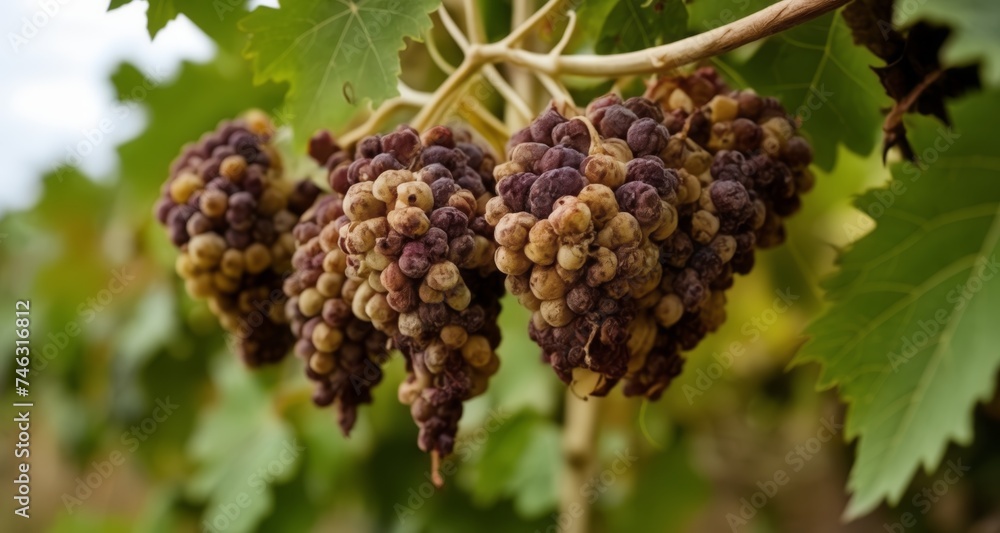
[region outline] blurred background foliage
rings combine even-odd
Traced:
[[[253,85],[250,64],[239,55],[245,38],[234,29],[243,6],[219,20],[209,2],[177,2],[177,7],[218,43],[217,57],[205,64],[185,63],[177,75],[142,91],[144,73],[124,63],[110,79],[124,106],[144,112],[147,129],[118,148],[121,164],[115,176],[86,176],[66,166],[44,176],[44,195],[33,209],[0,219],[0,302],[31,299],[33,339],[32,520],[15,522],[5,514],[3,531],[105,532],[126,531],[262,531],[556,531],[561,468],[560,431],[564,390],[526,335],[527,313],[512,300],[504,302],[500,369],[487,394],[469,403],[462,421],[455,471],[442,491],[430,491],[428,458],[415,447],[416,429],[395,394],[404,369],[398,355],[350,439],[341,437],[331,412],[313,407],[299,360],[292,358],[264,372],[250,373],[228,352],[224,337],[204,305],[187,297],[172,268],[175,252],[149,212],[170,163],[183,144],[250,107],[268,111],[280,125],[290,119],[283,107],[284,85]],[[795,109],[806,98],[798,79],[817,72],[814,63],[832,54],[847,70],[826,70],[823,81],[836,96],[802,126],[817,148],[817,186],[791,224],[786,245],[760,254],[757,268],[731,290],[727,324],[689,355],[685,370],[657,404],[623,398],[619,390],[600,402],[599,461],[605,471],[623,454],[638,457],[628,467],[596,481],[592,531],[726,531],[744,503],[782,468],[791,478],[739,531],[886,531],[908,511],[916,518],[909,531],[994,531],[983,517],[998,513],[1000,464],[994,443],[1000,434],[997,402],[977,410],[977,442],[968,448],[950,447],[948,456],[974,468],[926,512],[913,497],[940,478],[934,473],[918,475],[899,508],[884,507],[847,525],[840,522],[852,452],[840,433],[794,471],[788,456],[818,433],[825,420],[843,423],[844,411],[833,392],[816,392],[816,366],[787,367],[805,339],[800,333],[824,308],[820,281],[834,270],[836,253],[874,225],[850,204],[854,196],[889,179],[878,152],[880,107],[886,103],[867,52],[851,45],[837,14],[831,14],[795,30],[714,61],[735,86],[750,85]],[[696,0],[686,5],[687,26],[668,25],[671,39],[736,19],[768,3]],[[427,91],[441,81],[422,43],[412,42],[403,53],[409,84]],[[488,37],[496,40],[509,30],[510,2],[481,0]],[[116,450],[125,457],[87,497],[82,486]],[[575,50],[616,51],[621,42],[587,39],[598,27],[574,40]],[[569,79],[579,102],[608,90],[610,85]],[[717,361],[735,342],[746,351],[717,375]],[[145,433],[158,402],[177,404],[172,413]],[[462,54],[441,33],[442,56],[457,65]],[[797,297],[785,312],[774,312],[778,292]],[[283,137],[290,158],[301,158],[302,141]],[[610,14],[613,2],[591,2],[584,8]],[[0,478],[14,478],[13,461],[0,462]],[[13,345],[12,329],[0,327],[0,345]],[[5,423],[1,430],[4,449],[16,438]],[[626,94],[642,90],[637,80],[619,86]],[[557,39],[559,27],[548,27],[538,39]],[[501,102],[492,94],[483,102],[499,114]],[[12,375],[11,358],[1,358],[1,375]],[[150,30],[167,22],[150,17]]]

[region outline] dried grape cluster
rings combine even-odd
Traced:
[[[747,274],[754,264],[754,248],[775,246],[784,240],[783,219],[799,209],[799,195],[812,187],[811,150],[779,103],[749,91],[729,91],[712,69],[701,69],[690,76],[660,79],[641,97],[627,99],[610,94],[592,101],[582,116],[567,117],[552,107],[511,138],[508,162],[496,168],[498,196],[488,203],[485,216],[496,227],[497,267],[507,274],[506,287],[534,314],[528,330],[559,377],[583,394],[604,395],[623,378],[626,394],[657,398],[682,368],[681,350],[690,350],[725,320],[725,292],[732,284],[734,274]]]
[[[382,380],[382,364],[388,359],[388,337],[369,322],[356,317],[352,311],[352,302],[363,280],[346,277],[347,255],[338,247],[339,229],[344,220],[342,202],[339,196],[327,194],[319,198],[314,206],[304,214],[294,230],[297,247],[292,259],[294,272],[283,284],[288,298],[286,312],[296,339],[295,352],[306,364],[306,374],[317,385],[312,399],[317,406],[325,406],[336,403],[339,414],[339,424],[344,434],[348,435],[356,420],[358,406],[372,402],[371,389]]]
[[[403,125],[385,136],[371,136],[358,142],[353,159],[324,133],[313,137],[309,152],[327,167],[331,188],[343,197],[343,204],[331,209],[314,228],[302,231],[301,239],[317,239],[306,256],[338,244],[344,255],[344,288],[340,289],[342,300],[354,316],[390,338],[405,357],[409,376],[399,388],[399,399],[410,406],[412,416],[420,428],[418,446],[437,457],[451,453],[463,401],[482,393],[500,364],[495,352],[500,339],[497,322],[503,290],[502,277],[495,269],[493,231],[483,216],[487,201],[492,197],[494,157],[462,133],[438,125],[421,134]],[[338,269],[341,256],[329,250],[326,257],[335,255]],[[373,355],[374,341],[370,347],[366,340],[367,356]],[[302,293],[298,302],[302,312]]]
[[[484,392],[498,365],[500,299],[506,289],[534,314],[527,330],[559,377],[581,395],[605,395],[620,381],[626,395],[658,398],[684,365],[682,355],[725,321],[726,294],[736,274],[747,274],[754,267],[756,249],[779,245],[785,238],[784,220],[800,208],[800,195],[812,188],[811,149],[777,100],[727,88],[714,70],[705,68],[683,77],[662,78],[650,84],[644,97],[602,96],[582,110],[550,108],[512,138],[503,164],[465,132],[440,126],[421,132],[407,126],[362,139],[348,152],[324,131],[310,139],[309,155],[325,169],[332,193],[322,195],[313,183],[283,181],[281,159],[269,142],[273,126],[258,112],[224,124],[181,152],[155,210],[180,253],[176,266],[191,296],[203,299],[237,340],[237,351],[251,367],[279,360],[292,348],[305,363],[317,406],[336,405],[344,434],[356,424],[358,406],[369,403],[391,349],[402,351],[408,375],[397,391],[419,428],[418,445],[436,461],[452,452],[464,401]]]
[[[280,155],[268,144],[273,126],[262,113],[252,112],[240,119],[221,123],[215,131],[206,134],[196,143],[186,146],[172,165],[170,176],[155,207],[156,218],[166,227],[171,242],[180,249],[175,269],[185,281],[187,292],[193,297],[206,300],[224,328],[233,335],[237,352],[250,367],[278,361],[290,350],[293,340],[285,318],[282,280],[291,267],[290,260],[295,248],[292,230],[300,215],[312,204],[319,192],[316,186],[306,180],[295,184],[283,179]]]

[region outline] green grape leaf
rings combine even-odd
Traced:
[[[147,29],[151,38],[155,38],[156,34],[178,15],[178,9],[175,4],[174,0],[148,0],[149,4],[147,12]]]
[[[361,108],[360,103],[369,99],[375,106],[398,94],[397,82],[401,69],[398,52],[405,48],[405,38],[417,39],[433,25],[428,13],[439,5],[439,0],[352,0],[332,2],[321,0],[282,0],[280,9],[259,7],[240,22],[240,27],[252,36],[244,54],[253,61],[256,83],[271,81],[290,83],[287,98],[293,117],[292,125],[297,137],[308,138],[316,129],[341,127]]]
[[[147,0],[148,5],[147,12],[147,30],[151,38],[155,38],[156,34],[178,15],[180,11],[176,5],[177,0]],[[134,0],[111,0],[108,10],[113,10],[123,6],[132,2]],[[211,4],[211,2],[201,2],[204,4]]]
[[[189,453],[202,467],[190,478],[187,488],[191,495],[207,502],[202,520],[218,528],[223,521],[228,532],[249,532],[272,511],[274,502],[273,485],[286,482],[294,477],[301,461],[304,449],[296,439],[291,426],[278,416],[273,404],[272,392],[263,386],[227,352],[216,359],[213,377],[221,389],[218,403],[201,413],[201,419],[192,436],[189,445]],[[226,518],[225,509],[234,505],[241,509],[239,516]]]
[[[991,0],[952,0],[947,2],[915,2],[909,9],[896,11],[902,16],[901,24],[910,24],[919,20],[926,20],[951,25],[954,30],[943,48],[943,59],[950,66],[963,65],[978,61],[983,61],[982,80],[993,87],[1000,85],[1000,5]]]
[[[475,466],[477,474],[472,496],[481,503],[491,504],[503,497],[513,497],[516,510],[523,516],[530,517],[540,516],[555,506],[555,481],[560,463],[558,429],[550,422],[532,411],[522,411],[489,434],[484,446],[482,457]],[[461,451],[461,446],[456,446],[456,450]]]
[[[148,0],[147,17],[147,30],[151,38],[155,37],[167,24],[181,14],[185,16],[225,49],[233,51],[238,50],[246,38],[237,28],[236,22],[248,13],[245,0]],[[130,3],[136,0],[112,0],[109,6],[109,11]]]
[[[880,109],[890,104],[877,78],[868,68],[878,59],[866,49],[853,44],[850,31],[837,11],[795,27],[767,40],[747,61],[740,63],[732,60],[727,64],[720,64],[724,73],[743,85],[754,88],[761,95],[777,97],[791,114],[796,115],[802,124],[803,132],[811,139],[815,153],[815,163],[826,171],[833,168],[838,144],[843,144],[853,152],[863,155],[870,153],[878,139],[882,117]]]
[[[674,41],[686,35],[688,13],[682,0],[592,0],[583,5],[581,17],[586,17],[585,28],[600,24],[600,29],[596,36],[595,48],[598,53],[604,54],[635,51]]]
[[[626,464],[622,477],[631,475],[630,469],[639,468],[635,473],[635,482],[628,487],[630,492],[621,505],[613,506],[608,512],[609,531],[642,531],[647,529],[649,524],[656,523],[660,531],[685,531],[698,511],[708,503],[711,493],[711,486],[695,469],[692,460],[693,452],[689,443],[685,440],[674,444],[667,450],[656,452],[653,456],[640,458],[638,463]],[[622,455],[626,456],[631,453],[627,448]],[[670,479],[670,484],[664,484],[664,479]],[[617,479],[618,472],[612,470]]]
[[[935,469],[950,440],[968,444],[973,432],[971,410],[977,401],[989,398],[1000,362],[1000,330],[995,326],[1000,307],[1000,166],[989,123],[981,119],[1000,114],[1000,95],[994,93],[965,98],[950,108],[956,130],[950,130],[929,117],[912,116],[913,144],[926,166],[903,163],[893,166],[893,179],[886,187],[870,191],[855,202],[878,222],[876,228],[839,257],[840,271],[824,285],[833,306],[807,329],[812,338],[794,362],[814,361],[823,365],[819,387],[839,387],[840,395],[849,406],[845,434],[848,439],[858,439],[857,454],[848,484],[853,495],[846,512],[847,517],[858,517],[874,509],[884,499],[897,504],[916,468]]]
[[[540,517],[558,506],[558,483],[562,466],[561,443],[561,431],[555,424],[549,422],[538,426],[524,451],[524,456],[509,481],[510,492],[514,495],[514,508],[520,516],[528,518]]]

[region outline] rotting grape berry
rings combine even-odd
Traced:
[[[544,359],[581,395],[605,393],[629,371],[630,353],[626,343],[643,298],[658,285],[663,270],[658,259],[658,243],[668,238],[677,226],[676,197],[678,177],[657,158],[633,159],[635,151],[642,157],[660,151],[670,137],[665,127],[655,121],[655,106],[632,100],[629,108],[618,98],[611,95],[592,104],[586,117],[563,117],[552,107],[530,127],[532,143],[510,145],[508,156],[519,168],[497,168],[498,194],[486,207],[488,221],[496,226],[498,268],[507,275],[507,288],[534,314],[528,333],[542,347]],[[552,130],[546,138],[540,134]]]
[[[313,202],[320,190],[308,180],[292,183],[284,178],[281,157],[268,142],[274,127],[262,112],[249,112],[242,118],[221,123],[215,131],[204,135],[197,143],[187,145],[174,163],[154,210],[158,219],[166,228],[171,242],[181,250],[175,267],[192,298],[205,299],[225,330],[232,335],[236,350],[247,365],[253,367],[282,360],[294,342],[284,313],[285,299],[281,289],[283,278],[290,274],[292,256],[295,246],[292,230],[299,217]]]
[[[316,150],[328,169],[331,188],[343,194],[343,214],[319,233],[329,232],[344,254],[346,278],[358,282],[348,303],[353,316],[389,337],[404,355],[409,376],[399,387],[399,400],[411,406],[411,413],[420,430],[417,444],[436,458],[452,453],[463,402],[484,392],[489,379],[500,366],[495,350],[501,339],[497,321],[504,285],[493,259],[496,248],[493,228],[485,219],[488,201],[493,197],[495,157],[466,133],[439,126],[420,134],[405,125],[386,135],[369,137],[359,142],[353,160]],[[527,201],[530,183],[519,194]]]
[[[683,367],[682,351],[691,349],[725,320],[725,293],[736,274],[746,274],[753,266],[755,248],[779,245],[785,237],[783,220],[800,208],[799,196],[815,182],[808,168],[812,155],[808,142],[796,135],[796,125],[776,100],[729,89],[713,69],[704,67],[687,76],[656,79],[644,96],[623,100],[613,93],[593,100],[580,116],[563,116],[552,106],[527,128],[513,135],[508,148],[508,162],[495,168],[498,195],[486,204],[485,217],[497,230],[497,267],[507,275],[506,286],[534,315],[528,331],[558,375],[579,394],[605,395],[619,380],[625,379],[625,394],[657,398]]]
[[[339,414],[339,424],[344,434],[348,435],[356,420],[358,406],[372,402],[371,389],[382,380],[382,366],[388,359],[388,337],[369,322],[360,319],[353,314],[351,304],[359,288],[366,281],[346,276],[347,256],[338,246],[338,223],[344,213],[341,198],[334,193],[319,198],[314,206],[304,214],[293,232],[298,245],[293,258],[294,274],[284,281],[284,290],[287,295],[286,314],[290,318],[291,330],[296,339],[295,354],[306,362],[306,375],[317,384],[312,400],[319,406],[335,404]]]

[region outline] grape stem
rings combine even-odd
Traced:
[[[505,71],[517,93],[532,106],[536,104],[536,83],[528,70],[510,65],[505,65]],[[534,9],[535,0],[513,0],[511,12],[511,30],[518,28],[529,18]],[[527,125],[534,116],[529,116],[527,120],[523,119],[511,108],[506,108],[505,113],[505,122],[511,131],[515,131]]]
[[[477,0],[464,0],[463,5],[467,31],[468,35],[468,39],[471,43],[478,44],[485,42],[484,32],[481,25],[482,21],[478,9]]]
[[[575,107],[575,103],[569,91],[558,81],[552,76],[546,73],[539,71],[534,71],[534,73],[541,83],[550,94],[553,100],[559,105],[563,103],[567,103],[571,106]],[[559,41],[548,54],[550,57],[557,57],[561,55],[569,43],[576,26],[577,18],[576,12],[572,10],[567,13],[568,20],[567,25],[562,36]]]
[[[568,388],[565,400],[565,417],[562,443],[565,463],[565,469],[562,490],[560,498],[560,517],[569,517],[569,523],[562,531],[566,533],[586,533],[589,525],[590,504],[586,499],[587,491],[582,490],[595,470],[596,461],[594,443],[596,435],[599,401],[577,398],[572,392],[572,388]]]
[[[524,121],[530,121],[533,116],[530,106],[524,101],[503,77],[493,64],[485,64],[483,68],[483,73],[486,78],[509,104],[514,108]],[[462,51],[466,54],[470,46],[481,44],[474,40],[470,41],[463,33],[451,17],[443,5],[437,10],[445,28]],[[470,29],[470,35],[477,35],[477,32]],[[470,28],[475,27],[475,24],[469,21]]]
[[[436,44],[432,31],[428,31],[425,37],[425,44],[432,61],[439,69],[447,75],[453,74],[455,70],[455,67],[449,63],[442,55]]]
[[[545,74],[554,78],[565,75],[577,75],[595,77],[617,77],[648,74],[671,69],[713,57],[811,20],[843,5],[850,0],[783,0],[736,21],[684,39],[663,45],[633,52],[605,55],[561,55],[558,44],[555,53],[536,53],[516,46],[540,22],[553,12],[564,0],[551,0],[501,40],[493,43],[470,43],[466,50],[463,62],[435,92],[428,105],[421,110],[414,122],[414,126],[420,129],[431,125],[428,120],[439,115],[440,110],[457,90],[472,76],[487,65],[502,63]]]
[[[364,123],[338,137],[338,142],[343,146],[350,146],[375,131],[395,112],[406,107],[419,107],[428,105],[432,98],[432,94],[414,90],[400,80],[397,85],[399,95],[386,101],[371,114]]]

